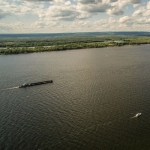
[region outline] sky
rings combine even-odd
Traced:
[[[51,33],[86,32],[94,32],[115,31],[150,31],[150,0],[0,0],[0,33]]]

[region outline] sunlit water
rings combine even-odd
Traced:
[[[43,53],[23,54],[16,55],[0,56],[0,150],[78,150],[150,150],[150,45],[144,45],[140,46],[131,46],[108,48],[64,51]],[[51,84],[47,84],[25,88],[18,88],[18,86],[24,83],[37,82],[51,79],[55,82]],[[142,113],[141,117],[133,117],[138,113]]]

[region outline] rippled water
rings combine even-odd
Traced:
[[[0,150],[6,150],[80,150],[150,150],[150,144],[150,70],[150,45],[143,45],[141,46],[132,46],[109,48],[93,49],[40,53],[0,56]],[[26,82],[36,82],[52,79],[55,83],[19,89],[16,87]],[[131,118],[140,111],[143,115],[138,118]]]

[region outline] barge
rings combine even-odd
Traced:
[[[31,83],[25,83],[19,86],[19,88],[23,88],[33,86],[40,85],[44,84],[53,83],[53,80],[50,80],[46,81],[39,82]]]

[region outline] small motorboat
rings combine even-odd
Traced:
[[[142,113],[138,113],[134,116],[137,117],[138,117],[142,115]]]

